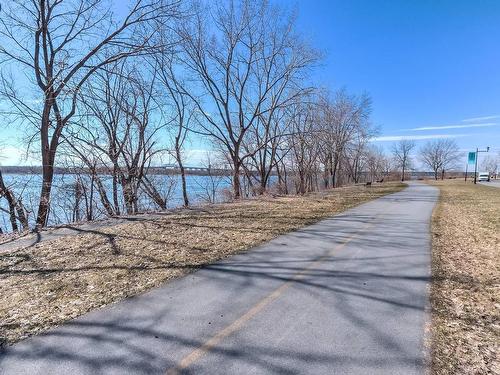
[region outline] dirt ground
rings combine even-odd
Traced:
[[[279,235],[325,218],[372,199],[403,189],[404,185],[396,183],[386,183],[370,187],[358,186],[342,188],[305,196],[268,197],[208,207],[190,212],[178,212],[148,220],[129,218],[126,223],[85,231],[79,234],[42,242],[23,249],[0,253],[0,343],[8,344],[38,333],[91,310],[142,292],[187,273],[199,267],[250,248]]]
[[[431,291],[432,319],[432,369],[434,374],[500,374],[500,192],[498,188],[466,183],[462,180],[431,182],[440,188],[441,192],[439,203],[434,212],[432,229],[433,241],[433,281]]]

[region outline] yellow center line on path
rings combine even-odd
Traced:
[[[268,305],[279,297],[296,281],[305,277],[307,272],[331,257],[333,252],[341,250],[361,232],[372,226],[374,221],[378,215],[375,215],[372,220],[356,232],[350,236],[342,243],[332,249],[327,253],[297,273],[289,280],[276,289],[270,294],[258,302],[253,306],[243,315],[217,333],[196,349],[181,359],[176,366],[167,370],[166,375],[176,375],[180,374],[182,370],[186,369],[210,351],[225,338],[237,331],[247,322],[255,316]]]

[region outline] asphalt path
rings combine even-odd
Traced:
[[[0,356],[0,374],[67,374],[424,374],[426,370],[426,327],[428,323],[428,287],[430,276],[430,217],[439,193],[435,187],[412,182],[404,191],[375,200],[318,223],[282,236],[254,249],[210,266],[144,294],[92,312],[45,333],[4,349]]]
[[[500,180],[491,180],[488,182],[479,182],[481,185],[493,187],[500,188]]]

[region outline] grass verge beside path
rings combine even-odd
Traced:
[[[431,182],[440,188],[440,200],[433,214],[432,229],[432,237],[433,247],[432,264],[433,282],[431,288],[432,322],[432,369],[434,374],[500,374],[500,190],[492,187],[468,184],[458,180]]]
[[[159,219],[143,220],[102,228],[87,234],[82,234],[39,243],[31,248],[0,254],[0,343],[9,344],[52,327],[91,310],[142,292],[204,265],[237,253],[280,235],[335,214],[372,199],[404,189],[404,185],[396,183],[386,183],[370,187],[356,186],[342,188],[300,197],[270,197],[208,207],[195,211],[169,214]]]

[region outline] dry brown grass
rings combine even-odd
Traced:
[[[432,369],[434,374],[500,374],[500,287],[500,189],[465,183],[461,180],[433,182],[441,191],[439,203],[434,211],[432,228],[433,240],[433,280],[431,294],[432,316]]]
[[[31,248],[0,254],[0,341],[11,343],[44,330],[96,308],[135,295],[199,267],[244,250],[284,233],[327,217],[374,198],[401,190],[405,185],[390,183],[368,188],[361,186],[343,188],[303,197],[271,197],[209,207],[203,210],[170,214],[159,219],[143,220],[102,228],[94,232],[43,242]]]

